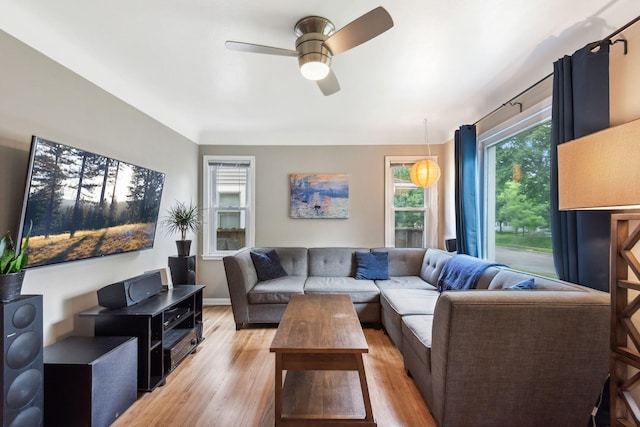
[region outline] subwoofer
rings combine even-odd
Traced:
[[[2,425],[12,427],[25,426],[41,426],[43,422],[44,395],[43,382],[43,336],[42,295],[24,295],[13,301],[0,304],[2,324],[2,374],[1,378],[3,394],[2,409]]]

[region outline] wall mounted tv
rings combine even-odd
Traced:
[[[29,256],[27,268],[146,249],[153,247],[165,174],[34,136],[32,140],[25,195],[22,212],[20,229],[23,240],[32,224],[28,252]]]

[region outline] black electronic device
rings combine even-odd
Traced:
[[[157,271],[152,273],[148,273],[108,285],[102,288],[97,291],[98,300],[98,304],[103,307],[110,308],[124,308],[136,304],[149,298],[161,292],[162,290],[162,280],[160,272]]]
[[[163,348],[164,354],[164,366],[170,370],[172,370],[189,354],[195,350],[199,342],[196,330],[192,329],[174,329],[164,335],[165,340]]]
[[[44,348],[44,392],[45,396],[44,411],[44,426],[80,426],[105,427],[110,425],[137,400],[137,365],[138,339],[134,337],[99,337],[71,336]]]
[[[445,247],[448,252],[456,252],[457,248],[457,240],[454,238],[450,239],[446,239],[445,242]]]
[[[17,242],[23,241],[27,233],[31,229],[30,254],[26,267],[32,267],[153,248],[154,244],[165,175],[160,172],[42,138],[33,135],[27,173],[27,182]]]
[[[173,285],[194,284],[196,283],[196,257],[192,255],[184,257],[176,256],[169,256],[168,263],[170,269]]]

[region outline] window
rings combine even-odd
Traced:
[[[480,157],[484,165],[483,194],[481,198],[485,205],[482,210],[484,239],[486,258],[503,263],[515,269],[552,277],[556,277],[552,251],[550,217],[550,166],[551,110],[550,101],[547,100],[489,131],[479,136]]]
[[[410,181],[409,174],[410,168],[415,162],[424,158],[424,156],[385,156],[385,247],[391,247],[420,248],[437,246],[437,184],[425,189],[416,186]],[[437,160],[435,156],[430,158]]]
[[[219,257],[238,250],[245,247],[254,245],[254,196],[253,192],[254,184],[254,166],[255,160],[253,156],[204,156],[203,165],[203,200],[205,204],[203,227],[203,256]]]

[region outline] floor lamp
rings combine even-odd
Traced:
[[[640,192],[640,119],[604,130],[558,146],[558,169],[559,209],[564,210],[603,209],[624,212],[611,214],[610,288],[611,300],[610,366],[611,404],[611,426],[640,426],[640,261]]]

